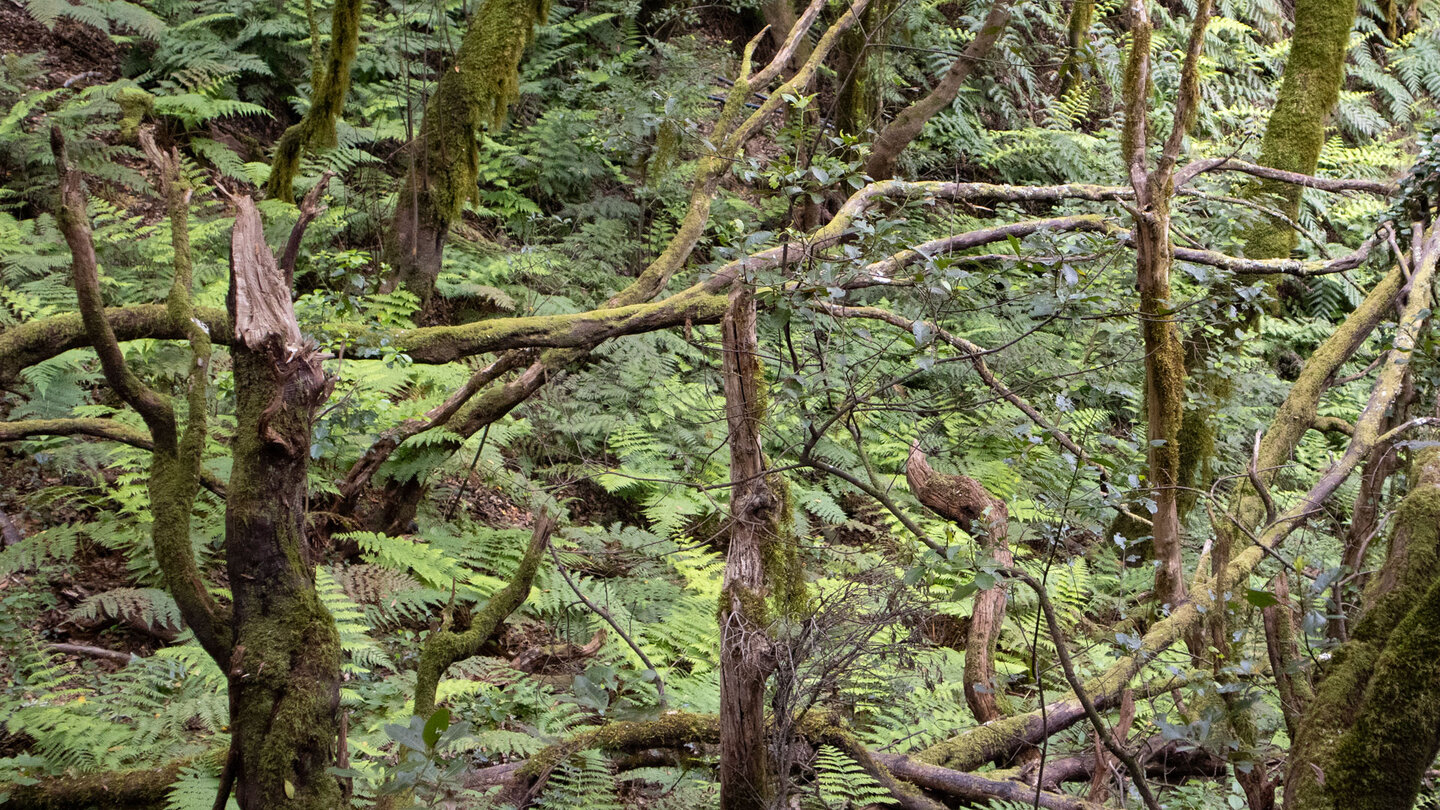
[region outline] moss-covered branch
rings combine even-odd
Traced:
[[[151,540],[167,587],[196,638],[211,656],[222,663],[229,655],[228,614],[216,602],[204,584],[191,542],[190,520],[200,481],[200,460],[205,445],[210,342],[205,329],[195,321],[189,292],[192,280],[188,222],[189,191],[180,177],[178,155],[159,151],[150,132],[141,132],[142,146],[158,167],[171,225],[174,276],[164,315],[170,327],[190,342],[192,356],[187,387],[187,427],[182,437],[171,400],[145,384],[129,368],[103,306],[96,256],[86,209],[86,196],[80,174],[68,168],[65,143],[57,127],[51,137],[61,192],[61,207],[56,217],[72,255],[72,275],[85,339],[96,351],[106,381],[123,401],[137,411],[149,428],[152,454],[148,485],[152,514]]]
[[[505,587],[495,593],[475,615],[469,628],[461,632],[454,632],[444,629],[434,632],[425,640],[417,669],[414,708],[414,714],[428,718],[435,708],[436,691],[441,678],[450,665],[477,654],[482,645],[498,630],[508,616],[521,606],[528,597],[534,577],[556,524],[556,519],[544,511],[537,515],[531,539],[517,570]]]
[[[1387,275],[1312,355],[1261,440],[1256,467],[1265,471],[1284,465],[1312,422],[1327,380],[1347,361],[1389,311],[1404,282],[1404,273],[1397,268]],[[937,744],[920,753],[919,760],[961,770],[975,769],[990,760],[1006,757],[1080,721],[1085,712],[1072,695],[1048,705],[1045,710],[1009,717]],[[1213,608],[1209,581],[1201,580],[1191,591],[1191,600],[1151,627],[1142,639],[1140,648],[1085,685],[1098,709],[1113,708],[1123,690],[1147,662],[1200,625],[1205,613]],[[1373,426],[1366,436],[1357,425],[1356,437],[1344,457],[1310,491],[1301,505],[1286,513],[1256,538],[1271,547],[1300,525],[1300,517],[1331,494],[1376,441]],[[1237,554],[1229,566],[1227,581],[1239,581],[1257,567],[1267,554],[1254,545]],[[1257,526],[1264,520],[1264,508],[1258,497],[1242,497],[1233,513],[1245,526]],[[1365,413],[1384,413],[1389,402],[1383,390],[1367,405]]]
[[[309,108],[300,121],[286,130],[277,144],[267,187],[270,196],[287,202],[294,202],[293,182],[305,148],[333,146],[337,143],[336,122],[341,115],[349,92],[351,67],[357,52],[360,24],[363,13],[363,0],[334,0],[331,19],[330,40],[326,58],[322,65],[312,65],[313,85]],[[312,41],[312,60],[319,44]]]

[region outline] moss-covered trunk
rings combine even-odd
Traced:
[[[1291,48],[1277,100],[1267,123],[1258,161],[1261,165],[1306,174],[1314,174],[1325,139],[1325,124],[1338,99],[1344,76],[1345,54],[1357,7],[1356,0],[1296,0]],[[1296,243],[1296,233],[1285,223],[1265,217],[1247,235],[1245,254],[1253,258],[1287,258]],[[1260,193],[1279,199],[1279,210],[1294,220],[1298,214],[1302,188],[1269,180],[1259,184]]]
[[[835,68],[838,84],[835,106],[835,126],[841,133],[862,134],[879,120],[883,101],[883,81],[887,42],[895,9],[894,0],[873,0],[867,6],[863,15],[863,24],[847,32],[836,49]]]
[[[290,302],[290,284],[264,240],[258,212],[249,197],[240,197],[232,242],[230,308],[236,339],[232,348],[237,417],[226,519],[227,570],[234,601],[234,646],[228,670],[236,799],[244,810],[283,808],[330,809],[345,805],[338,780],[326,772],[334,764],[339,725],[340,645],[334,619],[319,600],[304,537],[312,419],[331,388],[314,345],[301,337]]]
[[[1357,0],[1296,0],[1291,48],[1278,97],[1267,122],[1258,164],[1303,174],[1314,174],[1325,138],[1326,121],[1336,103],[1343,80],[1346,48],[1356,14]],[[1228,375],[1206,373],[1212,359],[1232,346],[1240,331],[1255,328],[1260,311],[1244,302],[1238,302],[1240,313],[1234,320],[1218,324],[1218,334],[1204,334],[1215,325],[1203,324],[1187,338],[1186,367],[1206,394],[1186,414],[1182,434],[1188,441],[1180,472],[1181,486],[1206,488],[1205,469],[1213,454],[1215,414],[1229,401],[1234,387]],[[1245,233],[1245,256],[1252,258],[1287,258],[1295,246],[1297,234],[1287,222],[1263,216]],[[1294,221],[1298,216],[1302,187],[1275,181],[1261,181],[1254,192]],[[1214,290],[1217,299],[1237,301],[1233,288]],[[1252,285],[1256,279],[1241,277],[1236,286]]]
[[[1081,67],[1087,55],[1087,36],[1092,22],[1095,4],[1094,0],[1074,0],[1067,24],[1067,33],[1066,56],[1058,71],[1059,88],[1058,95],[1063,98],[1069,94],[1081,81]]]
[[[409,154],[410,166],[393,216],[389,255],[399,283],[428,303],[443,259],[443,247],[450,224],[461,214],[465,202],[475,196],[479,164],[477,139],[484,128],[498,126],[518,93],[518,66],[536,25],[548,14],[548,0],[485,0],[474,15],[452,63],[447,65],[426,108],[420,132]]]
[[[1440,748],[1440,450],[1426,448],[1415,461],[1416,484],[1397,509],[1387,563],[1370,584],[1368,605],[1350,641],[1342,645],[1335,655],[1300,726],[1288,766],[1285,795],[1286,810],[1354,810],[1412,807],[1423,777]]]
[[[267,187],[270,196],[289,202],[294,202],[293,183],[304,150],[308,147],[334,146],[337,142],[336,123],[342,112],[350,86],[350,73],[358,48],[360,22],[363,12],[363,0],[336,0],[332,12],[329,49],[323,62],[312,64],[312,92],[309,109],[300,121],[286,130],[277,144]],[[318,43],[312,41],[312,61],[317,63]],[[312,40],[317,33],[312,15]]]

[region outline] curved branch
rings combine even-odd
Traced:
[[[936,337],[965,353],[983,382],[997,394],[1022,412],[1037,426],[1048,433],[1066,450],[1074,455],[1079,463],[1093,468],[1097,471],[1103,494],[1108,498],[1111,486],[1108,469],[1091,458],[1088,452],[1059,427],[1047,419],[1035,408],[995,377],[983,358],[988,351],[933,324],[910,319],[877,307],[852,307],[817,301],[812,305],[836,317],[852,317],[879,320],[911,332],[917,323],[924,323]],[[1123,505],[1107,504],[1130,518],[1148,525],[1149,521],[1131,514]]]
[[[531,539],[518,568],[508,584],[490,597],[485,606],[474,616],[469,629],[458,633],[442,629],[431,634],[423,645],[417,670],[414,703],[415,715],[428,718],[434,710],[437,687],[446,669],[452,664],[476,654],[482,645],[498,630],[505,620],[527,599],[543,553],[557,524],[554,517],[543,511],[537,515]]]
[[[166,452],[175,452],[178,441],[174,412],[168,399],[144,384],[129,367],[106,317],[100,287],[97,261],[86,208],[87,197],[81,175],[69,169],[64,139],[57,125],[51,132],[51,144],[59,180],[61,204],[55,217],[72,255],[71,273],[85,339],[96,351],[106,381],[123,401],[135,409],[145,421],[159,447]]]
[[[0,442],[6,442],[46,436],[88,436],[111,441],[150,451],[154,451],[154,444],[149,434],[139,429],[130,427],[109,419],[91,418],[62,418],[0,422]],[[211,472],[201,469],[200,480],[204,487],[223,500],[226,496],[225,484]]]
[[[891,177],[900,154],[921,132],[926,122],[952,103],[976,66],[999,38],[1009,22],[1011,11],[1011,0],[995,0],[975,36],[951,65],[942,79],[930,92],[904,109],[876,136],[865,172],[879,180]]]
[[[1398,187],[1392,183],[1360,179],[1323,178],[1254,164],[1226,157],[1201,160],[1190,163],[1176,172],[1175,185],[1177,189],[1185,185],[1198,174],[1219,171],[1238,172],[1261,178],[1328,192],[1339,193],[1354,191],[1362,192],[1389,199],[1398,193]]]

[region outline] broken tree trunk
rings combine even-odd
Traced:
[[[326,770],[334,765],[339,726],[340,643],[334,620],[319,599],[304,539],[312,421],[332,388],[314,344],[302,338],[291,304],[289,269],[280,267],[265,240],[258,210],[249,196],[237,196],[232,245],[229,305],[235,339],[232,345],[237,417],[226,516],[227,569],[234,600],[234,647],[228,667],[236,799],[244,810],[279,808],[329,809],[344,806],[340,782]]]

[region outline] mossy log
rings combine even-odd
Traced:
[[[83,810],[100,806],[109,810],[146,810],[160,806],[180,773],[193,760],[181,759],[153,768],[75,775],[41,779],[30,785],[0,785],[0,804],[15,810]]]

